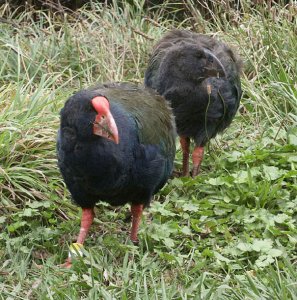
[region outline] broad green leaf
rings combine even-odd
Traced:
[[[70,282],[75,282],[79,280],[79,279],[78,275],[77,275],[73,273],[72,273],[69,279]]]
[[[232,261],[226,257],[225,257],[216,251],[214,251],[214,256],[220,261],[227,262],[225,263],[229,263]]]
[[[184,184],[182,180],[178,178],[173,178],[175,179],[172,179],[171,183],[173,186],[181,188],[183,185]]]
[[[157,252],[160,256],[161,258],[166,260],[170,262],[172,262],[176,261],[176,257],[173,255],[169,253],[163,252],[161,252],[157,251]]]
[[[31,217],[33,213],[34,212],[36,211],[30,208],[26,208],[25,210],[24,208],[23,214],[22,212],[23,216]]]
[[[297,146],[297,135],[292,133],[293,134],[289,134],[288,137],[288,143],[293,145]]]
[[[215,205],[214,210],[215,215],[220,216],[226,215],[227,214],[232,211],[232,208],[230,206],[227,208],[220,206],[216,206]]]
[[[268,254],[273,257],[278,257],[282,255],[283,253],[284,252],[278,249],[273,249],[275,248],[271,249],[268,251]]]
[[[181,231],[183,234],[187,235],[191,235],[192,233],[189,227],[188,226],[184,226]]]
[[[28,206],[32,208],[41,208],[39,207],[49,208],[51,204],[49,201],[44,201],[40,202],[36,201],[34,201],[30,203],[27,203],[27,207]]]
[[[262,255],[256,260],[255,264],[257,267],[262,268],[266,267],[272,264],[274,261],[273,257],[270,255]]]
[[[188,211],[195,212],[199,210],[199,208],[198,204],[196,204],[191,202],[189,203],[182,204],[184,205],[182,207],[184,211]]]
[[[25,221],[20,221],[16,222],[8,226],[8,231],[10,232],[14,232],[18,229],[26,225],[28,223]]]
[[[241,170],[237,172],[232,174],[232,175],[235,179],[234,178],[234,182],[239,183],[244,183],[248,181],[250,175],[252,177],[259,175],[260,173],[260,171],[258,167],[254,167],[256,168],[252,168],[247,171],[243,170]]]
[[[214,257],[214,251],[210,250],[209,248],[205,248],[201,254],[203,257]]]
[[[233,178],[231,176],[229,177],[223,177],[211,178],[207,181],[205,182],[207,183],[214,186],[220,186],[225,185],[231,187],[232,185]]]
[[[289,216],[285,214],[279,214],[275,216],[274,217],[274,221],[278,223],[283,223],[290,218],[289,217]]]
[[[168,248],[172,248],[174,245],[174,240],[170,238],[166,238],[164,239],[164,243]]]
[[[290,162],[297,162],[297,155],[291,155],[289,156],[287,161]]]
[[[25,246],[21,246],[20,249],[20,251],[27,254],[30,253],[30,249],[29,248]]]
[[[254,240],[252,244],[252,250],[259,252],[263,252],[267,253],[271,248],[272,250],[272,244],[273,244],[272,240],[268,239],[264,239],[266,240]]]
[[[231,151],[233,152],[229,153],[228,159],[227,157],[228,161],[233,162],[237,161],[242,155],[242,153],[238,151],[234,150],[236,151]]]
[[[280,169],[274,166],[268,166],[264,165],[263,167],[264,177],[268,180],[275,180],[281,177],[285,172],[284,170],[280,170]]]
[[[164,208],[164,204],[162,204],[156,201],[157,202],[154,202],[151,206],[150,210],[153,212],[155,212],[161,214],[163,216],[173,216],[177,215],[173,212]]]
[[[252,245],[250,243],[246,243],[240,242],[237,246],[237,248],[244,252],[248,252],[253,250]]]

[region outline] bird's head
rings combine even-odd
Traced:
[[[206,63],[204,68],[206,76],[221,77],[225,77],[226,75],[226,73],[224,67],[220,61],[212,52],[207,49],[204,48],[204,54],[206,58]]]
[[[162,83],[175,79],[174,84],[179,84],[180,81],[195,81],[200,82],[207,78],[212,77],[225,77],[226,73],[225,69],[221,62],[212,51],[198,45],[185,42],[182,42],[172,47],[171,47],[165,55],[163,60],[160,66],[160,73],[159,78]]]
[[[97,113],[95,120],[93,124],[93,132],[94,134],[108,139],[111,140],[117,144],[119,143],[119,140],[118,129],[112,114],[111,114],[110,110],[110,106],[109,102],[106,97],[102,96],[95,96],[91,101],[93,107]]]

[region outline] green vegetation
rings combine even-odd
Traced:
[[[296,36],[297,20],[294,16],[294,7],[284,8],[276,6],[270,10],[244,5],[242,14],[231,10],[226,14],[218,8],[210,21],[205,21],[193,5],[194,1],[187,0],[188,18],[182,22],[167,18],[165,5],[150,12],[144,12],[143,3],[109,8],[93,3],[92,9],[83,8],[71,16],[37,11],[26,11],[18,15],[6,6],[1,7],[0,16],[8,13],[10,22],[0,24],[0,216],[0,299],[276,299],[297,299],[296,245],[297,241],[297,135]],[[67,256],[69,243],[75,238],[79,228],[80,210],[72,204],[56,165],[55,141],[59,120],[59,111],[70,94],[97,81],[129,80],[142,82],[148,56],[153,45],[169,28],[182,27],[214,35],[237,48],[244,61],[244,72],[242,79],[244,93],[240,110],[235,120],[225,133],[211,142],[203,162],[201,175],[196,178],[173,178],[157,196],[143,219],[139,247],[132,246],[128,240],[129,224],[124,222],[129,207],[113,208],[103,203],[98,204],[96,212],[97,217],[85,246],[85,257],[77,260],[70,271],[57,267]],[[176,168],[181,167],[181,154],[178,150]]]

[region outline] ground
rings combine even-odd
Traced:
[[[1,8],[2,13],[10,14],[13,23],[0,23],[0,55],[2,63],[0,70],[0,191],[0,299],[297,299],[296,245],[297,239],[296,219],[297,205],[296,177],[297,173],[297,148],[296,33],[296,24],[290,8],[267,11],[266,7],[253,10],[247,3],[244,12],[240,16],[234,11],[216,15],[214,20],[205,20],[192,9],[192,19],[181,22],[164,16],[165,7],[146,13],[141,6],[118,8],[105,8],[99,4],[79,11],[80,17],[53,15],[46,12],[27,11],[16,17],[6,5]],[[244,62],[242,81],[244,93],[239,112],[231,126],[208,145],[200,174],[197,178],[173,178],[157,195],[142,219],[139,247],[132,245],[128,238],[130,226],[125,220],[129,207],[113,208],[100,202],[96,209],[96,219],[85,245],[83,257],[76,260],[72,269],[66,270],[57,267],[68,256],[68,246],[74,240],[79,229],[80,209],[73,205],[56,165],[55,139],[59,121],[59,111],[68,97],[75,91],[99,81],[130,80],[142,83],[147,59],[154,43],[169,29],[175,27],[186,28],[215,36],[236,48]],[[181,168],[181,152],[179,147],[175,163],[176,170]]]

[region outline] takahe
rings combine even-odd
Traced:
[[[116,206],[131,203],[132,226],[130,238],[133,242],[137,242],[137,233],[143,209],[150,203],[152,196],[162,188],[171,174],[175,155],[175,127],[172,112],[166,101],[154,91],[134,84],[126,83],[112,83],[100,85],[86,90],[80,91],[69,98],[61,112],[61,122],[57,145],[59,167],[65,182],[72,196],[74,202],[82,208],[81,228],[77,240],[77,244],[83,244],[94,217],[94,205],[101,200]],[[64,263],[66,267],[71,266],[71,258]]]
[[[208,36],[184,30],[175,29],[166,34],[154,47],[145,75],[145,85],[154,89],[171,103],[175,116],[177,132],[180,137],[180,141],[183,154],[183,176],[189,176],[189,161],[190,139],[194,139],[195,145],[192,155],[193,165],[192,176],[196,176],[199,172],[200,166],[203,156],[205,144],[219,132],[229,126],[238,108],[242,92],[240,83],[241,61],[237,56],[226,44]]]

